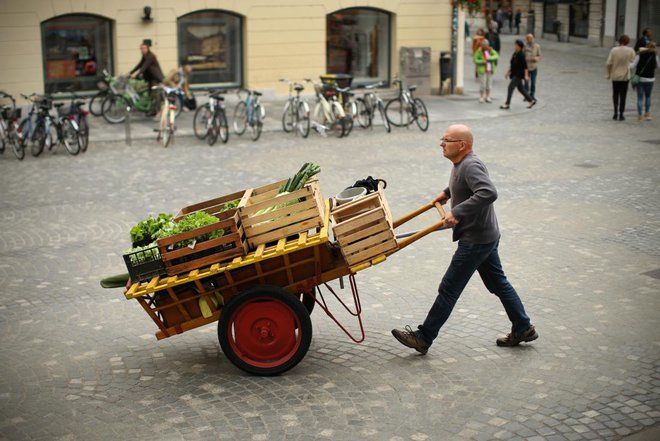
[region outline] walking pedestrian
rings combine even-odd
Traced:
[[[496,23],[491,22],[488,26],[488,31],[485,36],[485,37],[489,42],[492,48],[495,49],[499,54],[501,45],[500,44],[500,38],[498,32],[495,28]]]
[[[481,46],[475,53],[473,57],[477,72],[481,82],[480,85],[480,103],[491,103],[492,101],[490,94],[492,87],[492,79],[496,69],[497,61],[499,58],[499,54],[495,50],[491,48],[488,39],[483,39]]]
[[[483,28],[478,28],[478,29],[474,38],[472,42],[472,52],[474,58],[474,55],[481,47],[482,42],[485,40],[485,32]],[[478,71],[478,67],[479,66],[475,65],[475,78],[478,79],[479,77]]]
[[[500,106],[501,109],[509,109],[513,92],[517,88],[520,93],[524,96],[525,101],[529,102],[528,108],[532,108],[538,101],[527,93],[523,86],[523,80],[529,80],[529,75],[524,53],[523,51],[524,43],[519,39],[515,41],[513,54],[510,63],[510,67],[505,76],[505,80],[510,78],[510,82],[508,88],[506,103]]]
[[[526,313],[520,297],[505,276],[498,252],[500,234],[493,204],[497,197],[497,191],[490,178],[486,166],[473,152],[473,135],[466,125],[451,125],[445,131],[440,143],[444,156],[454,164],[448,185],[433,201],[443,204],[451,199],[451,210],[446,212],[445,225],[453,227],[453,241],[459,242],[450,264],[440,284],[437,296],[423,323],[414,331],[408,325],[404,330],[393,329],[392,334],[402,344],[425,355],[438,335],[441,328],[446,322],[465,287],[476,270],[479,274],[486,288],[499,298],[512,324],[511,332],[507,336],[496,339],[497,346],[515,346],[522,342],[531,342],[539,336]]]
[[[633,49],[627,46],[630,42],[630,38],[624,34],[618,40],[619,45],[611,49],[606,63],[607,73],[606,78],[612,81],[614,112],[613,119],[621,121],[625,120],[624,115],[628,84],[630,77],[630,71],[629,67],[635,57],[635,53]]]
[[[524,50],[527,67],[529,74],[529,80],[524,80],[524,86],[526,90],[532,98],[535,98],[536,85],[536,81],[538,70],[538,64],[541,59],[541,48],[539,44],[535,42],[534,34],[529,33],[526,37],[526,42]]]
[[[630,67],[639,77],[639,82],[636,87],[637,95],[637,103],[638,117],[640,122],[647,120],[648,121],[652,120],[650,109],[651,107],[651,95],[655,78],[655,71],[660,64],[660,60],[657,55],[655,42],[652,41],[647,44],[645,50],[640,50]]]
[[[652,41],[652,32],[650,28],[647,28],[643,29],[641,37],[638,39],[634,47],[634,52],[639,53],[641,49],[642,50],[643,50],[647,47],[648,43]]]

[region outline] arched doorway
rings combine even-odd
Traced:
[[[86,14],[69,14],[56,17],[42,22],[41,27],[45,93],[65,92],[72,89],[80,91],[96,89],[96,83],[102,76],[103,69],[113,72],[112,44],[112,21],[103,17]]]
[[[326,67],[328,73],[339,73],[353,75],[353,85],[366,84],[381,81],[390,82],[391,32],[391,14],[381,10],[370,8],[349,8],[337,11],[327,15],[327,36]]]
[[[213,85],[224,87],[234,87],[241,86],[243,82],[243,44],[242,17],[236,14],[221,10],[203,10],[190,13],[178,18],[177,22],[178,32],[178,53],[180,61],[184,60],[192,65],[193,69],[190,82],[194,84]]]

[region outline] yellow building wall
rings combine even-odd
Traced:
[[[113,48],[115,73],[126,73],[140,60],[139,43],[149,37],[153,42],[152,50],[156,54],[165,73],[177,65],[177,18],[194,11],[209,9],[221,9],[243,16],[243,36],[244,82],[246,87],[282,95],[287,93],[287,86],[277,81],[284,77],[292,79],[315,78],[326,70],[326,15],[341,9],[353,7],[365,7],[381,9],[392,14],[391,41],[391,74],[396,74],[399,69],[399,47],[404,46],[431,46],[431,86],[436,89],[439,84],[439,53],[450,49],[451,27],[451,9],[449,0],[290,0],[283,2],[272,0],[147,0],[139,2],[132,0],[0,0],[0,59],[5,60],[0,66],[0,88],[19,98],[19,93],[44,92],[44,81],[40,23],[56,16],[75,13],[88,13],[102,16],[113,21]],[[153,21],[145,23],[141,20],[143,5],[151,5]]]

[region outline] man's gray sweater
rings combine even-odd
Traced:
[[[453,242],[458,240],[476,244],[484,244],[493,242],[499,239],[500,234],[493,204],[497,197],[497,191],[489,177],[487,169],[484,163],[471,152],[459,163],[454,165],[450,177],[449,187],[444,190],[445,194],[451,199],[451,210],[454,216],[459,222],[453,229]]]

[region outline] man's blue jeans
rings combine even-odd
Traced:
[[[530,80],[525,80],[524,82],[524,86],[525,90],[529,93],[529,95],[535,98],[536,82],[537,73],[537,69],[533,69],[535,70],[530,70],[528,71]]]
[[[430,345],[437,336],[440,329],[448,319],[461,294],[474,272],[478,271],[483,283],[489,291],[499,297],[512,324],[512,334],[517,337],[529,328],[531,322],[517,293],[505,276],[498,253],[499,240],[488,244],[472,244],[459,241],[457,249],[439,287],[438,294],[423,324],[418,327],[417,335]]]

